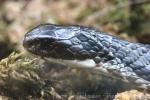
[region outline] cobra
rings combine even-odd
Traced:
[[[65,26],[61,25],[48,24],[44,24],[36,27],[31,30],[25,35],[23,43],[24,48],[31,53],[46,58],[44,59],[49,59],[50,61],[70,66],[88,68],[98,71],[100,74],[104,74],[110,76],[128,81],[129,83],[136,84],[136,85],[145,89],[150,89],[150,45],[148,45],[137,43],[132,43],[121,39],[103,32],[98,31],[92,28],[82,26],[72,25]]]

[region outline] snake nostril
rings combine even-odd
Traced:
[[[23,40],[23,45],[26,49],[30,48],[33,44],[33,42],[31,41],[26,41],[26,39]]]

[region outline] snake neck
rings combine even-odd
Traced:
[[[124,46],[126,47],[127,44],[129,44],[129,42],[121,40],[120,39],[104,33],[105,34],[100,33],[102,34],[97,34],[97,42],[96,44],[102,47],[100,48],[99,46],[99,50],[95,52],[97,52],[97,55],[94,59],[96,63],[100,63],[101,62],[105,63],[109,62],[113,60],[116,60],[116,55],[120,56],[118,55],[121,53],[118,53],[119,49],[123,47]]]

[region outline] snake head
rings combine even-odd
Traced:
[[[45,24],[36,27],[30,31],[26,34],[23,42],[23,46],[30,52],[36,55],[38,55],[44,57],[55,58],[71,60],[76,59],[80,60],[84,60],[89,58],[93,58],[93,56],[95,56],[94,51],[90,50],[90,46],[92,46],[87,43],[90,38],[87,37],[85,31],[82,31],[79,26],[62,26],[50,24]],[[85,33],[86,35],[83,34]]]

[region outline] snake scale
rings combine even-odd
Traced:
[[[31,52],[31,53],[42,57],[51,58],[55,61],[72,64],[76,64],[81,65],[86,68],[89,67],[99,71],[99,73],[103,73],[107,75],[113,76],[117,78],[120,78],[134,84],[145,89],[150,89],[150,45],[129,42],[108,34],[103,32],[98,31],[92,28],[82,26],[74,25],[67,25],[69,26],[50,24],[45,24],[37,26],[28,32],[27,33],[24,38],[23,45],[27,51]]]

